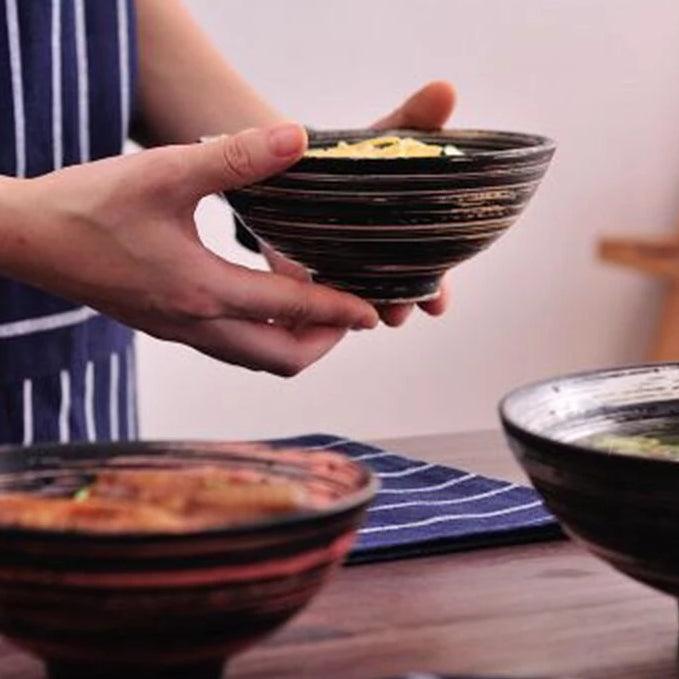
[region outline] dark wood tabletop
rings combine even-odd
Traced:
[[[228,679],[376,679],[414,672],[433,672],[512,677],[544,677],[602,679],[666,679],[677,677],[677,615],[675,601],[615,572],[570,541],[558,540],[536,544],[482,549],[460,553],[342,568],[307,610],[265,642],[236,658],[229,669]],[[397,452],[512,481],[525,480],[498,432],[474,432],[385,440],[374,442]],[[0,642],[0,679],[42,679],[41,664],[9,645]]]

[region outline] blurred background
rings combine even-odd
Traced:
[[[660,281],[597,260],[597,239],[606,235],[673,233],[679,222],[679,4],[672,0],[311,0],[185,0],[224,55],[278,110],[313,127],[365,126],[395,107],[404,97],[430,79],[451,79],[460,97],[451,126],[496,128],[547,134],[559,142],[551,169],[524,215],[492,248],[452,271],[453,304],[446,317],[434,319],[415,313],[405,327],[352,334],[321,362],[288,381],[219,364],[188,349],[139,336],[141,429],[145,437],[257,438],[321,431],[360,439],[496,427],[496,402],[506,391],[526,382],[566,371],[643,361],[655,327],[663,292]],[[231,213],[218,198],[203,201],[198,217],[204,242],[227,258],[258,268],[263,264],[234,243]]]

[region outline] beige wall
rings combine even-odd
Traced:
[[[361,438],[496,426],[496,401],[505,391],[521,383],[558,372],[641,360],[657,314],[660,286],[629,271],[601,265],[595,258],[596,237],[605,233],[663,232],[673,229],[679,214],[679,6],[674,0],[193,0],[187,3],[221,49],[261,92],[288,114],[314,126],[360,126],[379,116],[426,79],[445,77],[457,82],[461,100],[454,124],[541,132],[556,137],[560,148],[546,180],[520,222],[490,250],[453,271],[455,303],[448,316],[437,321],[418,315],[404,329],[355,334],[308,372],[287,381],[218,364],[187,349],[140,338],[142,428],[146,437],[264,437],[322,430]],[[206,242],[229,258],[252,262],[231,240],[231,218],[221,202],[210,198],[201,207],[199,217]]]

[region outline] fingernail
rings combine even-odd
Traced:
[[[270,129],[268,138],[270,150],[277,156],[284,157],[295,155],[299,153],[303,147],[305,142],[305,137],[303,129],[298,124],[289,123],[285,123]]]

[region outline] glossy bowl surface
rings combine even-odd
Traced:
[[[554,141],[539,135],[483,130],[449,130],[429,133],[411,130],[335,130],[309,132],[310,147],[334,146],[340,140],[352,142],[384,134],[413,137],[429,143],[458,146],[465,155],[428,158],[359,159],[306,157],[286,171],[265,181],[224,194],[241,222],[259,238],[308,269],[315,280],[380,303],[427,300],[437,295],[440,278],[447,270],[489,246],[514,223],[525,208],[542,179],[556,147]]]
[[[92,444],[0,449],[0,492],[15,490],[61,495],[73,493],[99,470],[109,468],[182,468],[205,464],[234,469],[250,469],[302,483],[325,506],[272,519],[187,533],[100,533],[0,527],[0,633],[47,661],[50,677],[219,677],[225,660],[283,624],[310,601],[349,550],[364,511],[376,491],[376,480],[365,467],[339,454],[318,450],[274,449],[262,443],[140,442],[125,444]]]
[[[679,461],[628,455],[595,449],[582,440],[597,434],[655,434],[679,430],[679,364],[669,363],[615,368],[553,378],[517,389],[505,397],[500,404],[500,417],[510,445],[518,461],[567,533],[584,544],[595,554],[622,572],[663,592],[679,597]]]

